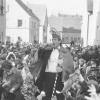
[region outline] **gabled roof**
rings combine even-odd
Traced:
[[[31,9],[26,6],[21,0],[16,0],[17,3],[27,12],[30,16],[34,17],[38,20],[40,19],[33,13]]]
[[[73,28],[74,27],[67,28],[63,27],[63,33],[81,33],[81,30]]]
[[[47,14],[47,9],[45,5],[37,4],[33,4],[27,3],[27,5],[31,10],[32,8],[32,10],[35,14],[40,20],[40,25],[44,25],[45,21],[45,18]]]

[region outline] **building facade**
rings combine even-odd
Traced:
[[[73,41],[77,44],[80,44],[81,40],[81,30],[72,28],[63,28],[62,35],[62,42],[65,43],[69,44],[72,40]]]
[[[81,33],[83,40],[84,45],[83,43],[83,45],[84,47],[88,45],[92,45],[90,46],[96,45],[100,45],[100,0],[86,0],[89,2],[86,2],[86,6],[87,5],[85,14],[83,16],[83,20],[82,31],[82,35]]]
[[[81,40],[81,26],[82,22],[81,24],[82,18],[83,17],[76,15],[68,15],[58,14],[58,16],[50,16],[49,19],[49,24],[51,28],[53,27],[56,31],[56,33],[60,35],[61,38],[63,43],[67,43],[68,44],[72,41],[73,41],[77,44],[79,44]]]
[[[95,2],[94,5],[94,12],[95,10],[94,15],[96,12],[96,18],[95,16],[96,20],[95,18],[96,23],[95,30],[95,35],[94,44],[96,45],[100,45],[100,0],[96,0],[96,2],[94,1]],[[90,29],[91,31],[91,28]]]
[[[29,42],[33,43],[35,41],[39,41],[39,21],[38,17],[33,13],[35,12],[31,12],[33,11],[27,7],[21,0],[7,0],[6,7],[10,9],[9,10],[6,16],[7,23],[6,26],[6,37],[10,37],[12,42],[16,42],[18,37],[20,37],[23,39],[21,40],[25,42]]]
[[[40,20],[39,34],[39,43],[47,43],[47,39],[48,25],[48,20],[47,9],[45,5],[35,4],[31,4],[27,2],[27,6],[31,9],[32,9],[32,10],[35,14]]]
[[[0,0],[0,41],[5,42],[5,38],[6,30],[6,0]]]

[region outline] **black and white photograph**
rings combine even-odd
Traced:
[[[0,100],[100,100],[100,0],[0,0]]]

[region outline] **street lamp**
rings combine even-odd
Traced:
[[[3,17],[4,13],[4,9],[3,0],[0,0],[0,15],[2,15]]]
[[[88,43],[89,33],[89,27],[90,17],[90,13],[88,13],[88,18],[87,29],[87,45],[88,47]]]

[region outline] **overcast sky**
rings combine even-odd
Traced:
[[[84,13],[86,9],[86,0],[23,0],[24,2],[27,1],[34,4],[43,4],[47,6],[48,11],[48,15],[54,14],[52,15],[54,15],[58,13],[69,14],[77,14],[81,15],[84,14]]]

